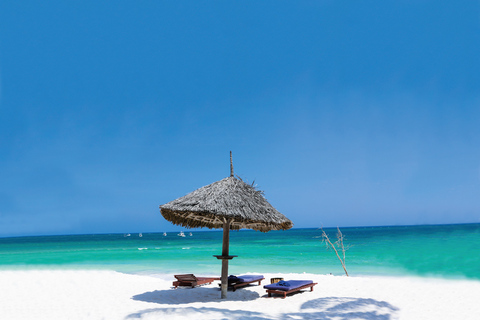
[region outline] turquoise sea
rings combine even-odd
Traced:
[[[49,236],[0,238],[0,270],[25,269],[106,269],[127,273],[144,274],[192,273],[201,274],[220,274],[221,262],[212,256],[221,254],[222,231],[193,231],[191,237],[188,230],[184,230],[186,237],[177,236],[178,232],[170,232],[165,237],[162,233],[126,234],[118,234]],[[346,266],[350,275],[407,275],[455,278],[480,279],[480,224],[377,227],[340,228],[345,237],[344,243],[350,248],[346,251]],[[313,228],[263,233],[249,230],[230,231],[230,254],[239,256],[230,262],[230,274],[238,274],[247,272],[270,273],[306,273],[343,275],[344,271],[334,252],[322,243],[321,230]],[[333,241],[336,237],[336,229],[327,229],[327,233]]]

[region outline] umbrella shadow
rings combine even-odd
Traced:
[[[300,309],[306,311],[301,313],[294,313],[286,314],[284,319],[302,319],[307,320],[311,319],[328,320],[332,319],[341,320],[355,319],[366,320],[374,319],[377,320],[386,320],[397,319],[398,317],[399,308],[396,307],[384,301],[380,301],[372,299],[341,297],[327,297],[311,300],[304,303]]]
[[[215,308],[199,307],[201,308],[187,307],[184,308],[181,307],[177,308],[160,308],[148,309],[128,315],[125,319],[141,319],[145,316],[151,317],[152,316],[159,319],[167,319],[171,318],[180,319],[219,319],[246,320],[262,320],[273,319],[258,312],[238,310],[231,310],[219,308]]]
[[[165,307],[145,309],[128,315],[125,319],[141,319],[145,316],[159,318],[210,319],[216,318],[240,320],[247,319],[260,320],[273,319],[270,315],[253,311],[221,309],[223,308],[180,306],[197,302],[225,302],[220,297],[220,290],[216,288],[198,287],[193,289],[187,288],[172,290],[158,290],[147,292],[133,296],[132,300],[165,305],[175,305],[179,307]],[[387,302],[373,299],[345,297],[326,297],[307,301],[301,305],[299,312],[286,313],[281,316],[282,319],[299,320],[354,320],[389,320],[398,319],[400,309]],[[243,289],[229,293],[227,301],[250,301],[260,298],[259,293]]]
[[[225,300],[220,299],[220,289],[216,288],[196,287],[198,288],[184,288],[172,290],[158,290],[147,292],[133,296],[132,299],[138,301],[161,304],[178,305],[199,302],[221,302]],[[260,297],[258,293],[253,291],[242,289],[244,290],[238,290],[234,292],[229,292],[228,297],[228,301],[247,301],[254,300]]]

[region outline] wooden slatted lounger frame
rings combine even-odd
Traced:
[[[311,288],[311,291],[313,291],[313,287],[318,284],[316,283],[312,283],[293,289],[287,291],[283,290],[267,289],[268,297],[271,297],[273,293],[283,295],[283,298],[286,298],[286,295],[294,292],[309,288]]]
[[[179,286],[190,286],[193,288],[198,285],[206,284],[210,284],[211,283],[215,280],[220,280],[220,278],[218,277],[197,277],[193,274],[185,274],[181,275],[174,275],[174,277],[178,280],[173,282],[173,285],[175,289]]]

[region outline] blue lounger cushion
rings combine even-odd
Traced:
[[[265,289],[275,290],[279,290],[288,291],[294,289],[313,283],[313,281],[311,280],[295,280],[283,281],[283,280],[276,283],[267,285],[264,286]]]
[[[263,279],[264,278],[263,275],[244,275],[234,276],[232,275],[228,277],[228,282],[230,283],[247,282],[258,281]]]

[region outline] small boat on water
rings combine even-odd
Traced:
[[[193,236],[193,235],[190,231],[189,236]]]
[[[177,233],[177,236],[184,237],[185,237],[185,235],[182,230],[178,235]]]
[[[139,237],[143,237],[142,233],[138,233],[140,234],[138,235]]]
[[[163,236],[167,236],[167,233],[165,232],[164,231]]]

